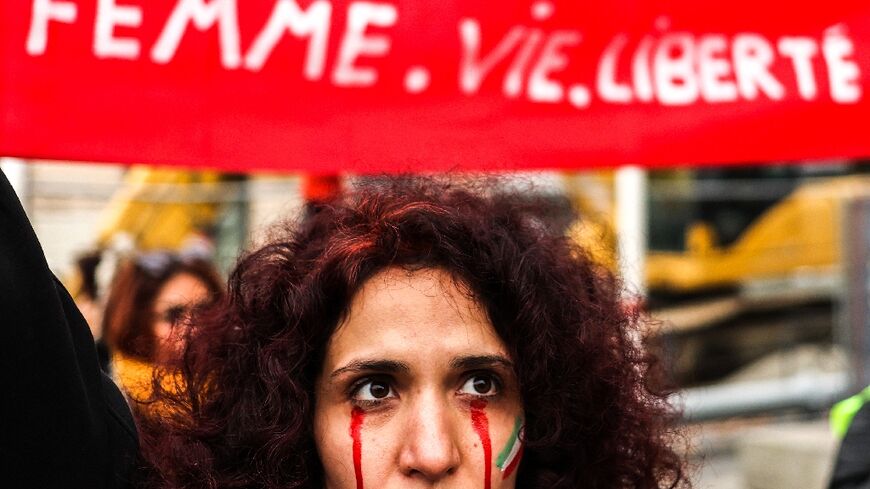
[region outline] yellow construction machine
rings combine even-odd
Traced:
[[[712,179],[697,171],[678,171],[650,176],[650,245],[645,264],[645,277],[652,316],[662,321],[658,333],[678,381],[685,383],[709,382],[787,345],[831,343],[835,309],[842,281],[845,214],[850,201],[870,198],[870,179],[856,164],[833,170],[815,169],[805,174],[803,169],[716,170]],[[602,262],[615,268],[613,203],[592,205],[584,190],[590,183],[588,175],[583,181],[569,180],[568,189],[578,189],[572,197],[583,219],[593,222],[574,225],[568,232]],[[604,172],[591,180],[594,194],[613,182]]]
[[[749,287],[767,282],[783,285],[785,281],[827,280],[839,272],[843,246],[842,230],[845,204],[854,198],[870,196],[870,177],[857,175],[824,178],[799,185],[795,191],[772,206],[757,218],[731,243],[725,246],[718,244],[715,229],[707,222],[697,221],[689,225],[685,238],[685,250],[681,252],[652,250],[647,257],[646,278],[649,290],[673,293],[690,293],[707,290],[737,287]]]
[[[194,240],[204,238],[204,231],[214,228],[226,196],[226,180],[216,171],[196,171],[140,166],[133,166],[125,173],[123,183],[106,207],[94,245],[99,251],[116,247],[130,248],[125,251],[177,250]],[[74,273],[65,280],[70,292],[76,297],[81,289],[83,278],[79,273]]]
[[[654,294],[697,295],[709,291],[747,287],[763,283],[814,277],[828,277],[839,272],[841,256],[844,205],[852,199],[870,196],[870,175],[853,174],[794,180],[789,187],[795,189],[780,199],[771,199],[757,215],[744,218],[746,224],[724,243],[720,237],[720,231],[714,223],[696,215],[689,215],[680,227],[672,228],[666,232],[680,232],[683,236],[669,236],[672,242],[679,241],[678,249],[663,249],[651,241],[646,259],[645,272],[646,287]],[[602,263],[615,270],[616,242],[612,190],[613,178],[609,171],[568,178],[569,195],[581,217],[567,232]],[[651,212],[649,234],[654,235],[662,214],[668,211]],[[713,202],[712,207],[728,206],[728,202]],[[763,192],[764,180],[757,183]],[[672,180],[668,185],[680,185]],[[651,192],[656,193],[654,183]]]
[[[123,186],[109,204],[97,237],[97,245],[106,248],[117,235],[128,236],[138,250],[177,249],[194,234],[213,225],[218,214],[222,200],[221,176],[218,172],[189,171],[165,168],[133,167],[126,173]]]

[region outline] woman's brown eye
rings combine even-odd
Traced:
[[[466,394],[471,394],[481,396],[488,396],[497,394],[497,387],[493,378],[486,375],[474,375],[465,382],[459,392]]]
[[[371,380],[362,384],[358,387],[352,397],[357,400],[368,401],[373,401],[382,400],[396,396],[391,387],[389,382],[376,380]]]

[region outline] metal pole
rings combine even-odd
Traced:
[[[642,302],[646,295],[645,280],[645,260],[647,249],[647,175],[645,170],[636,166],[626,166],[615,172],[616,229],[617,233],[619,270],[625,285],[626,300],[633,302]]]
[[[870,385],[870,315],[868,304],[870,297],[870,234],[870,200],[861,199],[845,201],[842,238],[843,246],[844,307],[836,337],[849,353],[850,365],[851,391],[856,392]]]

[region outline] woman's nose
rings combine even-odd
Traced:
[[[455,473],[461,461],[457,430],[454,424],[454,417],[447,400],[438,398],[434,395],[425,395],[419,397],[410,409],[406,430],[399,462],[404,475],[414,478],[419,478],[429,481],[438,481]]]

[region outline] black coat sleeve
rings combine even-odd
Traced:
[[[0,171],[0,389],[0,484],[4,487],[77,488],[107,488],[126,487],[136,461],[138,442],[135,427],[130,411],[118,389],[100,370],[93,340],[89,328],[65,289],[50,272],[35,234],[5,175]]]
[[[841,444],[837,457],[830,482],[829,489],[870,489],[870,403],[863,406],[855,415]]]

